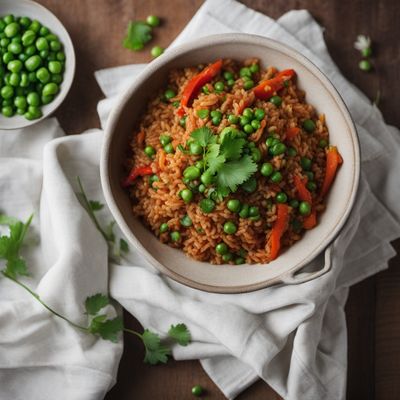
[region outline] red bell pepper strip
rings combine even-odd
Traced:
[[[271,234],[269,238],[269,243],[271,261],[272,260],[276,259],[279,253],[281,245],[281,239],[288,226],[289,220],[289,205],[280,203],[277,206],[277,217],[271,231]]]
[[[273,94],[284,87],[284,83],[290,79],[295,76],[295,71],[292,69],[288,69],[280,72],[273,78],[264,81],[254,88],[253,90],[256,97],[263,100],[267,100],[273,96]]]
[[[312,207],[312,198],[311,194],[307,188],[306,186],[307,178],[303,179],[302,179],[297,175],[294,176],[294,181],[300,200],[303,201],[308,202]],[[306,217],[305,218],[303,222],[303,227],[306,229],[311,229],[316,226],[317,222],[316,213],[315,209],[312,209],[311,214]]]
[[[133,167],[128,176],[122,183],[123,188],[128,187],[133,184],[136,178],[140,176],[141,177],[153,174],[153,173],[152,169],[150,165],[146,166],[136,167]]]
[[[317,218],[316,211],[313,209],[309,215],[304,219],[303,223],[303,227],[308,230],[314,228],[317,224]]]
[[[184,114],[184,107],[190,106],[190,103],[197,94],[202,87],[204,85],[212,80],[220,71],[223,63],[221,59],[208,66],[202,71],[197,75],[192,78],[186,85],[183,91],[181,101],[181,106],[178,111],[178,115],[181,116]]]
[[[330,146],[326,152],[326,170],[324,179],[321,191],[321,196],[324,197],[327,193],[335,177],[338,168],[343,162],[342,158],[338,151],[336,146]]]
[[[286,134],[286,138],[287,140],[291,140],[299,134],[300,130],[300,128],[298,127],[291,127],[287,129]]]

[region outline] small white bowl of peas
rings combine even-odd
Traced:
[[[64,100],[72,84],[75,72],[75,55],[73,45],[67,31],[58,19],[46,8],[31,0],[1,0],[0,9],[0,129],[10,130],[23,128],[38,122],[53,113]]]

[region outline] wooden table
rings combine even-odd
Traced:
[[[155,30],[155,40],[151,43],[166,47],[189,21],[201,4],[202,0],[174,0],[167,1],[147,0],[71,0],[67,2],[58,0],[37,0],[57,15],[69,31],[75,46],[77,58],[77,75],[70,94],[56,114],[67,134],[76,134],[86,129],[99,126],[95,105],[102,96],[93,76],[94,71],[102,68],[131,63],[150,61],[149,45],[143,52],[133,53],[123,48],[121,44],[128,21],[132,19],[143,19],[150,14],[156,14],[163,18],[163,26]],[[320,24],[326,28],[325,35],[329,51],[346,77],[360,88],[372,99],[380,88],[381,101],[379,106],[388,122],[400,127],[399,99],[400,85],[399,66],[400,8],[397,0],[355,0],[346,2],[313,0],[295,0],[277,1],[245,0],[245,4],[276,19],[288,10],[303,8],[308,9]],[[400,256],[390,261],[391,268],[353,287],[346,308],[349,343],[348,399],[400,399],[400,269],[394,268],[400,264]],[[208,378],[197,361],[176,362],[170,361],[167,365],[151,367],[142,363],[143,351],[139,342],[130,336],[125,338],[125,350],[118,373],[118,382],[105,398],[109,400],[122,400],[126,399],[153,400],[184,399],[191,398],[190,389],[195,384],[200,384],[208,390],[207,399],[224,399],[223,395]],[[353,48],[354,39],[360,32],[372,36],[377,71],[367,74],[358,69],[359,56]],[[264,382],[259,381],[241,395],[237,399],[280,399]],[[126,325],[140,329],[139,325],[132,317],[125,315]],[[395,247],[400,251],[400,240]]]

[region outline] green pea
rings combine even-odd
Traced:
[[[1,88],[0,93],[3,99],[9,99],[13,97],[14,93],[14,89],[10,85],[6,85]]]
[[[213,175],[208,172],[204,172],[201,176],[200,178],[201,182],[207,186],[210,185],[213,181],[214,180]]]
[[[243,77],[247,76],[247,77],[251,78],[252,74],[249,68],[247,67],[242,67],[239,72],[240,77]]]
[[[249,215],[250,217],[254,217],[259,215],[259,208],[255,206],[251,206],[249,209]]]
[[[41,28],[41,24],[36,20],[33,20],[29,28],[31,30],[37,33],[39,32]]]
[[[216,116],[217,117],[213,117],[212,120],[213,125],[217,126],[218,125],[220,124],[221,120],[221,118]]]
[[[273,168],[272,164],[267,162],[267,163],[262,164],[261,169],[260,171],[263,176],[270,176],[273,172]]]
[[[61,74],[52,74],[51,77],[51,82],[58,84],[61,84],[63,80],[63,78]]]
[[[193,224],[191,219],[187,214],[183,216],[180,220],[181,225],[186,227],[190,227]]]
[[[248,218],[252,221],[259,221],[261,219],[260,215],[255,215],[257,216],[252,216]]]
[[[299,201],[295,199],[291,199],[293,200],[290,200],[289,205],[293,208],[298,208],[299,204]]]
[[[56,58],[56,53],[54,52],[49,52],[49,54],[47,58],[48,61],[54,61],[58,60]]]
[[[370,61],[368,60],[361,60],[359,63],[359,67],[362,71],[366,71],[367,72],[371,70],[372,69],[372,65]]]
[[[40,93],[42,92],[44,86],[41,82],[37,82],[39,83],[36,83],[35,87],[37,92]]]
[[[254,129],[251,124],[246,124],[243,128],[244,132],[247,134],[252,134],[254,131]]]
[[[257,181],[255,177],[253,176],[242,184],[241,187],[243,190],[249,193],[253,193],[257,188]]]
[[[317,188],[317,186],[315,182],[311,181],[310,181],[308,182],[307,182],[306,186],[310,191],[314,192]]]
[[[3,106],[1,111],[4,116],[8,118],[13,116],[14,114],[13,108],[10,106],[5,106],[4,108]]]
[[[159,57],[160,56],[164,53],[164,48],[158,45],[153,47],[152,46],[151,53],[150,51],[152,57],[155,58]]]
[[[227,263],[232,260],[233,256],[233,254],[229,252],[225,254],[222,257],[223,261],[226,263]]]
[[[164,146],[170,143],[172,140],[171,136],[167,135],[163,134],[165,135],[160,135],[159,139],[162,146]]]
[[[173,143],[168,143],[168,144],[164,146],[164,150],[167,154],[171,154],[174,153],[174,148],[172,144]]]
[[[196,113],[198,117],[202,119],[206,119],[209,115],[209,110],[207,109],[200,109],[199,111],[198,109]]]
[[[61,43],[57,40],[52,40],[54,41],[50,41],[50,49],[53,51],[57,51],[61,50]]]
[[[153,183],[159,181],[159,177],[155,174],[153,175],[149,178],[149,183],[152,188],[154,188],[153,185]]]
[[[39,106],[40,104],[40,98],[37,92],[32,92],[27,95],[27,101],[29,105],[34,106]]]
[[[234,79],[234,74],[232,72],[226,71],[223,73],[224,79],[228,80],[233,79]]]
[[[200,184],[198,187],[198,188],[199,193],[204,193],[206,189],[206,186],[204,184]]]
[[[167,223],[163,223],[161,224],[159,229],[160,233],[164,233],[168,231],[169,229],[169,227]]]
[[[236,224],[232,221],[228,221],[224,223],[223,229],[225,233],[230,235],[231,234],[235,234],[237,230],[237,228]]]
[[[227,85],[230,87],[234,86],[235,82],[235,80],[234,79],[230,79],[227,81]]]
[[[184,170],[183,175],[186,178],[190,180],[194,180],[200,177],[200,171],[197,167],[193,166],[189,166]]]
[[[245,263],[245,259],[242,257],[237,257],[234,262],[235,262],[236,265],[240,265]]]
[[[251,73],[255,73],[259,71],[259,65],[257,64],[252,64],[249,68]]]
[[[49,49],[49,45],[47,40],[43,37],[40,37],[36,40],[35,44],[38,51],[47,50]]]
[[[4,48],[5,48],[9,45],[10,41],[8,38],[1,38],[0,41],[0,46]]]
[[[6,36],[6,37],[10,38],[16,36],[20,30],[20,26],[18,23],[14,22],[12,22],[5,27],[4,32]]]
[[[192,155],[197,155],[202,154],[203,150],[201,146],[201,145],[196,142],[194,142],[189,145],[189,150]]]
[[[36,82],[37,82],[37,80],[36,73],[34,72],[30,72],[28,75],[29,82],[33,83]]]
[[[23,66],[22,62],[19,60],[11,60],[7,65],[7,69],[12,72],[15,73],[16,73],[20,72]]]
[[[44,84],[48,82],[49,82],[50,78],[50,74],[46,67],[42,67],[37,70],[36,75],[39,81]]]
[[[251,121],[251,126],[252,126],[254,130],[258,130],[261,126],[260,122],[256,119],[255,119]]]
[[[248,90],[253,88],[254,86],[254,82],[253,80],[249,80],[245,82],[244,83],[243,85],[244,89]]]
[[[160,18],[154,15],[149,15],[146,19],[147,24],[151,26],[151,27],[155,27],[160,25]]]
[[[279,139],[276,138],[272,136],[268,136],[270,137],[267,137],[266,142],[265,142],[269,149],[270,148],[272,147],[276,144],[280,143]]]
[[[227,253],[228,253],[228,247],[225,243],[221,242],[222,243],[218,243],[215,248],[217,254],[223,255]]]
[[[301,215],[308,216],[311,212],[311,206],[308,202],[304,201],[301,201],[299,205],[299,211]]]
[[[262,109],[258,108],[254,111],[254,115],[256,119],[260,121],[264,119],[265,115],[265,111]]]
[[[309,119],[306,119],[303,123],[302,125],[304,129],[305,130],[309,133],[311,133],[315,131],[316,127],[316,125],[313,120]]]
[[[202,395],[203,393],[203,389],[201,385],[196,385],[192,387],[192,391],[191,389],[193,395],[197,397]]]
[[[24,47],[26,47],[32,45],[35,41],[36,37],[36,33],[35,32],[31,30],[26,30],[22,36],[22,43]]]
[[[307,176],[308,181],[313,181],[314,179],[314,173],[310,171],[306,171],[305,170],[304,175]]]
[[[230,211],[235,213],[240,211],[241,205],[241,204],[239,200],[237,199],[230,199],[227,203],[227,207]]]
[[[42,94],[45,96],[54,95],[58,93],[59,88],[57,84],[53,82],[49,83],[47,83],[43,88]]]
[[[176,95],[175,91],[174,90],[169,88],[170,89],[167,89],[164,93],[164,97],[168,100],[169,100],[175,97]]]
[[[288,198],[287,197],[286,193],[282,192],[281,192],[276,195],[276,201],[279,203],[286,203]]]
[[[271,176],[271,178],[270,178],[273,183],[278,183],[282,181],[282,175],[279,171],[275,171]]]
[[[33,106],[28,106],[28,113],[33,116],[34,119],[40,118],[42,115],[42,113],[39,107]]]
[[[212,118],[213,117],[216,117],[221,119],[222,117],[222,113],[220,111],[216,110],[212,110],[210,114]]]
[[[16,108],[21,109],[25,109],[27,106],[27,102],[25,97],[22,96],[18,96],[14,98],[14,104]]]
[[[54,97],[55,96],[48,95],[50,96],[44,96],[42,95],[41,97],[41,101],[43,105],[49,104],[49,103],[53,101]]]
[[[15,87],[19,86],[20,80],[20,75],[16,73],[11,73],[9,79],[9,84]]]
[[[250,120],[252,120],[254,118],[254,114],[251,108],[245,108],[243,111],[242,115],[245,117],[246,117]]]
[[[249,208],[250,208],[248,204],[243,204],[239,213],[239,216],[242,218],[247,218],[249,214]]]
[[[273,146],[273,147],[269,149],[270,154],[274,155],[272,156],[277,156],[282,154],[285,153],[286,149],[286,145],[282,143],[278,143],[274,145]]]
[[[241,116],[240,119],[240,125],[243,126],[244,126],[251,123],[251,120],[248,118],[244,116]]]
[[[31,46],[33,45],[26,47],[25,50],[25,54],[29,57],[35,54],[36,53],[36,49],[35,46]]]
[[[224,90],[225,87],[223,82],[219,81],[214,84],[214,86],[215,90],[219,92],[225,91]]]
[[[28,57],[26,54],[22,53],[18,55],[18,59],[23,62],[25,62]]]
[[[7,64],[14,59],[14,57],[12,53],[10,52],[5,52],[3,55],[3,60],[4,64]]]
[[[152,146],[149,145],[144,148],[144,152],[147,156],[151,158],[155,155],[156,151]]]
[[[234,114],[230,114],[228,117],[228,122],[232,124],[237,124],[239,121],[239,117],[235,116]]]
[[[177,242],[181,239],[181,235],[179,231],[174,231],[170,233],[170,237],[173,242]]]
[[[186,125],[186,120],[187,116],[185,116],[181,118],[179,122],[180,126],[184,127],[185,129]]]
[[[282,103],[282,98],[280,96],[274,95],[276,96],[272,96],[269,101],[277,107],[279,107]]]
[[[320,148],[324,148],[328,146],[328,141],[324,139],[322,139],[318,142],[320,143],[318,144]]]
[[[180,192],[180,196],[185,203],[189,203],[192,200],[193,196],[193,192],[189,189],[184,189]]]
[[[10,14],[5,16],[4,17],[3,19],[5,23],[7,25],[15,21],[15,19],[14,15]]]
[[[202,88],[202,92],[207,95],[210,94],[207,84],[206,86],[205,84]]]
[[[41,50],[39,53],[40,57],[44,60],[48,58],[49,53],[48,50]]]
[[[42,62],[40,56],[36,55],[34,55],[30,57],[25,61],[25,66],[28,71],[34,71],[37,69],[38,69]]]
[[[13,53],[14,54],[20,54],[22,52],[23,48],[21,44],[13,42],[9,44],[7,48],[9,52]]]
[[[60,51],[61,52],[57,52],[56,57],[57,60],[60,61],[64,61],[66,57],[64,52]]]
[[[4,99],[2,102],[2,106],[12,106],[13,102],[12,99]]]
[[[287,151],[287,154],[292,157],[295,157],[297,154],[296,148],[295,150],[293,147],[289,147]]]
[[[48,28],[44,26],[43,25],[40,29],[39,33],[41,36],[45,36],[49,34],[50,32]]]
[[[312,160],[306,157],[301,157],[300,163],[303,169],[306,170],[310,170],[312,166]]]
[[[211,199],[205,198],[206,199],[202,199],[199,204],[201,210],[205,213],[210,213],[214,210],[215,206],[215,202]]]

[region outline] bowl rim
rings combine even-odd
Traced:
[[[240,33],[226,33],[206,36],[169,49],[160,57],[149,63],[128,87],[124,93],[120,95],[109,116],[106,125],[101,153],[100,168],[101,182],[106,202],[112,214],[122,231],[150,264],[168,277],[180,283],[195,289],[216,293],[244,293],[257,290],[280,283],[285,283],[285,277],[292,275],[299,271],[314,259],[334,241],[344,226],[354,205],[360,181],[360,143],[353,119],[342,97],[329,79],[313,62],[293,48],[281,42],[259,35]],[[226,287],[200,283],[192,280],[170,269],[155,259],[152,255],[139,241],[129,227],[124,218],[114,199],[109,179],[108,168],[110,157],[109,149],[115,132],[115,127],[126,103],[143,81],[149,78],[153,73],[167,64],[175,58],[189,52],[202,49],[211,45],[220,45],[232,42],[243,44],[258,44],[262,46],[266,46],[284,53],[288,56],[297,60],[324,85],[338,107],[345,121],[348,126],[353,145],[354,165],[353,183],[346,210],[341,216],[338,222],[326,236],[319,246],[315,247],[312,252],[299,263],[295,264],[290,270],[286,270],[277,276],[257,283]],[[314,274],[310,274],[310,280],[313,279]]]
[[[63,84],[60,91],[54,100],[48,104],[48,109],[40,118],[29,121],[24,119],[20,124],[14,126],[2,127],[0,125],[0,130],[5,130],[9,131],[26,128],[35,124],[52,115],[64,101],[70,90],[73,83],[76,71],[76,58],[74,46],[68,31],[54,13],[44,6],[32,0],[18,0],[19,5],[25,3],[37,9],[42,13],[49,14],[58,25],[60,30],[65,34],[66,42],[63,41],[64,48],[69,48],[71,54],[68,55],[69,60],[68,69],[68,74],[64,70],[64,78],[68,78],[68,80],[63,80]],[[40,15],[38,15],[36,19],[40,20]],[[15,9],[19,9],[17,5]]]

